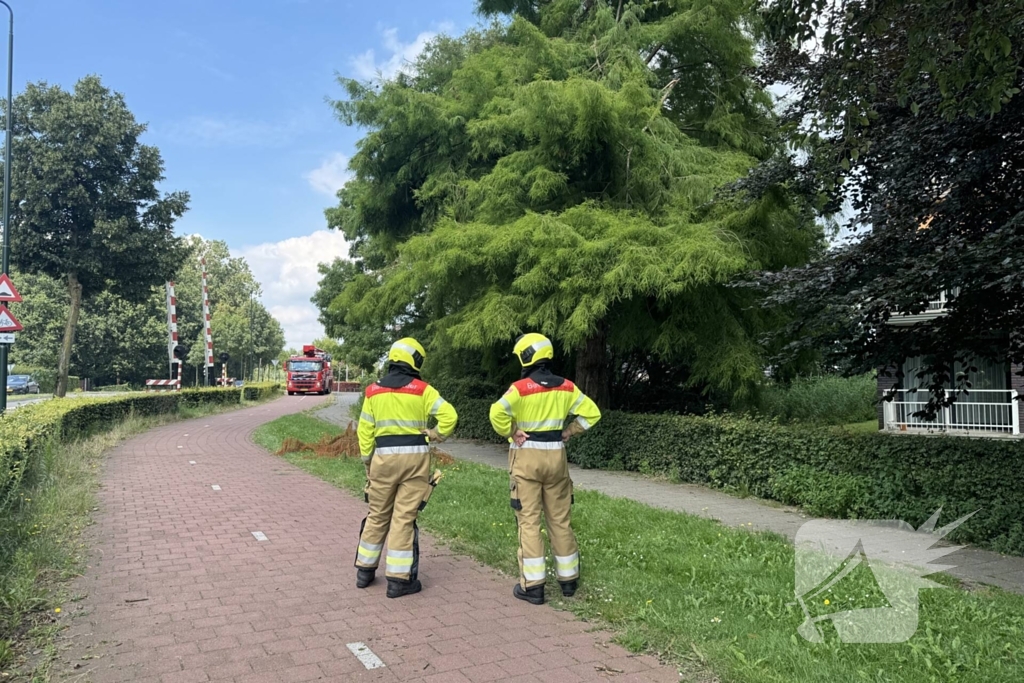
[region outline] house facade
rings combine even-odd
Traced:
[[[972,386],[968,394],[960,393],[953,404],[940,410],[934,421],[914,416],[924,408],[930,397],[927,390],[918,390],[916,375],[923,365],[922,358],[908,358],[901,367],[903,379],[898,378],[894,369],[889,369],[890,376],[878,375],[877,398],[877,413],[880,431],[915,433],[940,433],[992,437],[1019,437],[1024,419],[1024,401],[1017,400],[1017,396],[1024,396],[1024,378],[1019,374],[1023,368],[1018,365],[980,361],[973,363],[979,372],[970,374]],[[911,326],[945,314],[948,297],[944,294],[929,304],[928,309],[917,315],[898,315],[891,318],[890,325]],[[952,384],[946,388],[948,397],[957,393]],[[955,366],[953,377],[960,371]]]

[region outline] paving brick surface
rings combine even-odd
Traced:
[[[86,597],[63,612],[70,622],[62,652],[69,678],[96,683],[161,683],[222,681],[279,683],[313,681],[442,681],[446,683],[494,681],[678,681],[678,672],[646,656],[633,656],[567,613],[525,604],[512,598],[509,578],[422,538],[420,577],[424,592],[396,600],[386,600],[383,577],[365,591],[354,588],[353,558],[365,506],[361,501],[261,450],[249,437],[256,427],[279,416],[309,408],[322,399],[287,397],[262,406],[162,427],[124,443],[109,454],[103,477],[89,569],[75,588]],[[345,645],[362,641],[386,664],[368,671]],[[262,531],[269,540],[257,541],[253,531]]]

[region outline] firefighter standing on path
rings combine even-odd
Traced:
[[[515,344],[514,352],[523,367],[521,380],[514,383],[500,400],[490,407],[490,420],[497,434],[510,439],[509,467],[510,475],[511,505],[516,512],[519,535],[518,555],[521,577],[513,592],[515,597],[536,604],[543,604],[546,575],[545,548],[540,529],[541,515],[544,515],[555,562],[556,575],[564,596],[572,596],[576,592],[579,575],[579,555],[577,542],[570,524],[570,513],[573,496],[564,442],[588,429],[601,419],[600,409],[571,382],[552,373],[549,362],[554,358],[552,342],[541,334],[522,335]],[[576,420],[563,430],[568,415],[577,415]]]
[[[361,453],[367,472],[366,497],[370,510],[362,524],[355,565],[357,569],[357,587],[363,588],[373,583],[386,537],[388,546],[386,557],[387,597],[394,598],[419,592],[422,586],[417,578],[419,549],[416,519],[431,488],[429,442],[441,442],[454,431],[457,420],[457,412],[436,390],[419,378],[426,351],[415,339],[405,338],[393,343],[388,355],[389,364],[386,376],[367,388],[357,430]],[[437,417],[437,430],[427,430],[429,416]]]

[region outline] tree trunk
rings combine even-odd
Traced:
[[[80,314],[82,295],[82,284],[78,281],[77,273],[68,273],[68,288],[70,299],[70,308],[59,361],[58,380],[55,395],[59,397],[64,397],[68,389],[68,382],[71,354]]]
[[[576,378],[579,388],[601,408],[606,409],[610,407],[610,376],[609,359],[607,351],[607,331],[600,327],[592,336],[587,339],[583,347],[578,350],[576,361]]]

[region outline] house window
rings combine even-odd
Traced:
[[[957,397],[957,401],[965,401],[974,398],[975,392],[1006,391],[1010,388],[1009,379],[1010,371],[1008,363],[981,360],[968,364],[955,361],[951,380],[946,383],[945,388],[951,392],[959,388],[958,378],[965,373],[970,384],[967,395],[962,393]],[[922,356],[906,359],[902,365],[903,377],[901,384],[902,389],[910,390],[917,389],[917,395],[927,394],[931,381],[930,376],[917,377],[925,366],[925,360]],[[971,365],[978,369],[974,372],[967,372]],[[927,402],[927,396],[923,399]]]

